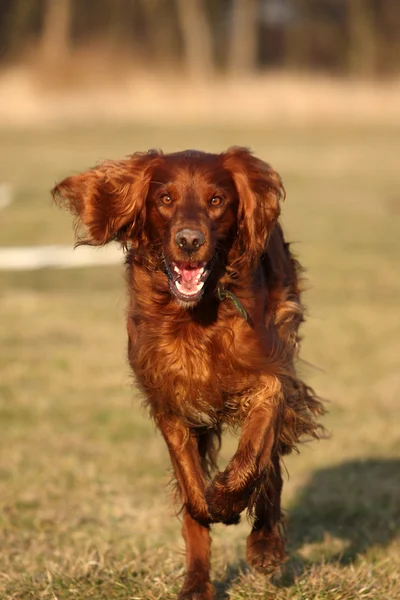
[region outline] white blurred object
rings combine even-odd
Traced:
[[[0,247],[0,270],[32,270],[44,268],[70,268],[100,265],[109,265],[122,263],[124,256],[122,250],[116,246],[100,247],[95,248],[86,246],[81,246],[75,249],[68,246],[50,246],[16,247]]]
[[[12,187],[10,183],[6,182],[0,182],[0,209],[7,207],[11,203],[13,199],[12,192]]]

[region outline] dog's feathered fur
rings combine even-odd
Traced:
[[[179,599],[211,600],[213,592],[209,577],[210,548],[209,527],[212,522],[237,523],[242,510],[250,508],[254,524],[247,543],[247,559],[255,567],[268,572],[284,559],[284,547],[279,527],[281,517],[280,498],[282,485],[280,457],[294,449],[304,436],[318,437],[317,416],[324,412],[321,402],[296,374],[294,362],[299,346],[298,329],[305,316],[301,300],[301,269],[285,241],[278,219],[284,191],[279,176],[269,165],[253,156],[247,149],[234,147],[221,154],[186,151],[167,155],[156,151],[138,154],[121,161],[108,161],[85,173],[69,177],[56,186],[52,193],[75,213],[84,231],[78,242],[99,246],[117,239],[127,250],[127,282],[130,296],[127,321],[129,361],[148,402],[152,416],[163,435],[169,450],[183,509],[183,530],[187,551],[187,574]],[[213,477],[223,424],[242,427],[237,450],[226,469]]]

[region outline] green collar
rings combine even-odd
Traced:
[[[230,299],[241,316],[245,320],[251,324],[251,320],[249,315],[241,302],[234,293],[230,291],[225,289],[221,286],[218,286],[217,291],[218,300],[222,301],[226,298]]]

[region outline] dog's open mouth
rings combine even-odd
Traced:
[[[192,262],[167,262],[166,260],[171,292],[180,300],[186,302],[194,302],[200,299],[204,290],[204,286],[210,272],[205,262],[198,263]]]

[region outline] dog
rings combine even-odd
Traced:
[[[179,600],[211,600],[215,594],[210,579],[210,526],[214,523],[236,524],[243,510],[248,509],[253,525],[246,544],[249,565],[270,574],[286,557],[281,525],[281,457],[291,452],[303,438],[320,437],[321,427],[317,418],[324,413],[323,403],[296,374],[295,361],[299,346],[298,328],[304,319],[304,308],[301,302],[302,270],[286,242],[278,218],[285,193],[280,177],[270,166],[243,147],[233,147],[220,154],[189,150],[164,155],[160,150],[134,154],[124,160],[104,162],[86,172],[66,178],[53,189],[53,197],[77,216],[78,244],[102,245],[115,240],[126,250],[126,274],[130,300],[127,313],[128,357],[139,388],[143,391],[152,416],[167,445],[182,508],[182,529],[186,547],[187,570]],[[237,450],[223,471],[216,470],[223,426],[241,428]]]

